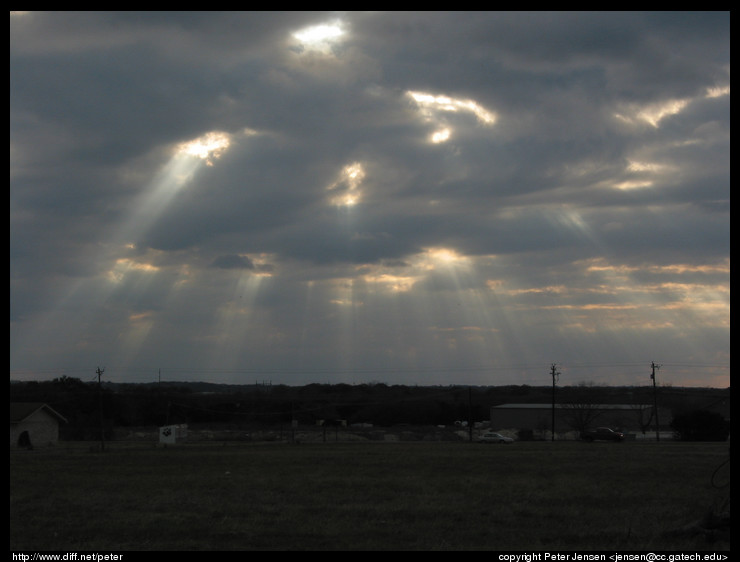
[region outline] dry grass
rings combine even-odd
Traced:
[[[712,472],[728,457],[727,443],[598,443],[556,442],[494,446],[471,443],[359,443],[187,445],[167,448],[113,444],[103,453],[64,444],[53,451],[10,451],[10,546],[11,550],[161,550],[530,550],[688,551],[729,549],[729,540],[710,543],[699,533],[672,533],[701,516],[730,491],[712,486]]]

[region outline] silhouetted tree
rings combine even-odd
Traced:
[[[671,426],[678,435],[681,440],[688,441],[725,441],[729,435],[730,429],[730,423],[720,414],[706,410],[695,410],[687,413],[675,415]]]
[[[586,430],[594,424],[596,419],[602,414],[599,408],[598,389],[589,384],[580,384],[575,387],[570,387],[567,398],[561,401],[562,411],[565,423],[569,425],[573,430],[581,432]]]

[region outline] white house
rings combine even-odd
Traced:
[[[18,446],[27,448],[52,446],[57,444],[59,439],[59,424],[68,422],[65,418],[45,403],[10,403],[10,447]]]

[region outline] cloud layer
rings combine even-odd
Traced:
[[[569,12],[362,13],[180,12],[29,12],[10,15],[10,198],[11,378],[93,375],[100,364],[115,381],[149,382],[159,370],[172,378],[251,383],[266,378],[284,384],[381,381],[400,384],[548,384],[550,364],[559,364],[563,383],[648,384],[651,360],[664,365],[660,378],[673,385],[729,386],[730,340],[730,46],[729,13]]]

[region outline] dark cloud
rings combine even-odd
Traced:
[[[552,361],[591,365],[648,364],[652,359],[695,366],[674,379],[687,384],[729,384],[729,12],[33,12],[11,15],[10,44],[11,371],[82,369],[104,363],[123,380],[143,365],[190,365],[201,379],[214,370],[263,369],[285,374],[286,383],[312,382],[294,373],[324,371],[328,379],[355,380],[367,366],[395,374],[392,382],[536,382]],[[344,35],[316,42],[298,32],[319,25],[339,25]],[[493,380],[489,367],[522,364],[526,366]],[[618,369],[609,370],[610,381],[634,384],[640,381]],[[608,376],[594,366],[593,379]],[[443,380],[432,372],[444,365]]]
[[[216,257],[211,266],[224,269],[242,269],[253,270],[254,266],[253,262],[247,256],[233,255],[224,255]]]

